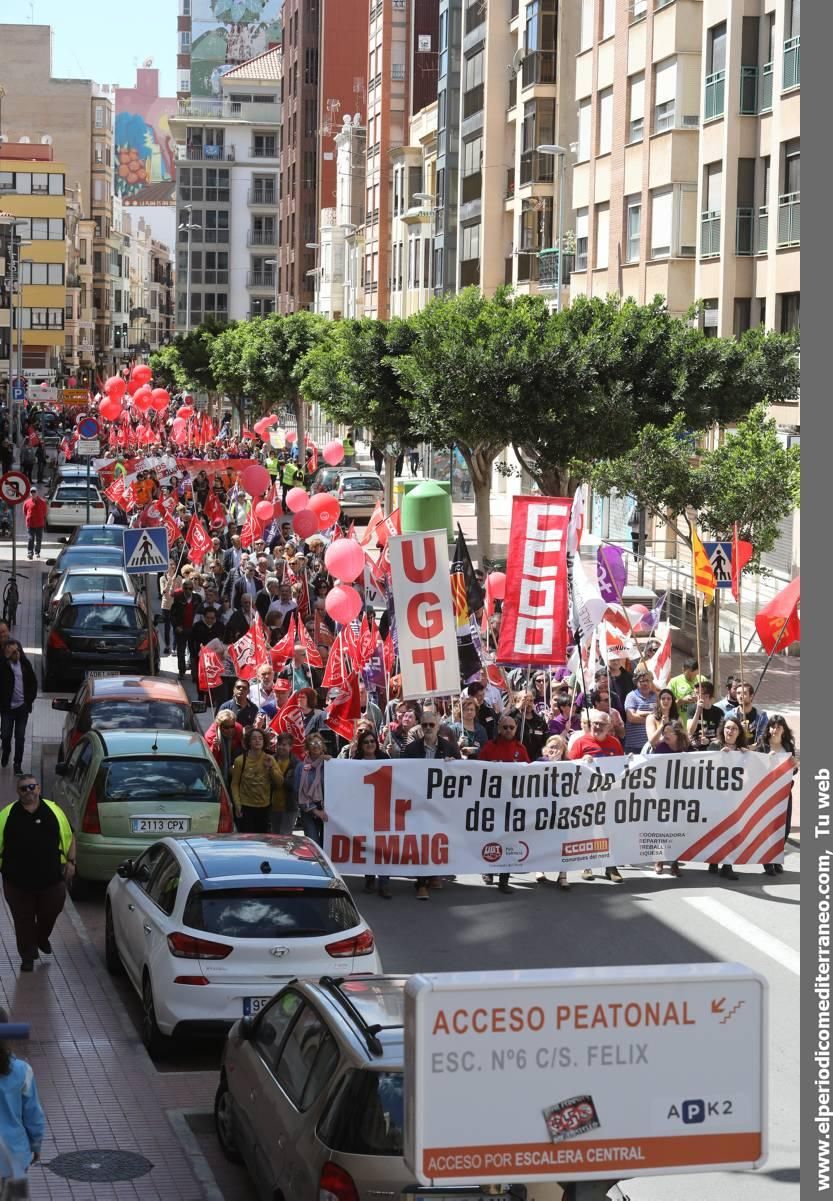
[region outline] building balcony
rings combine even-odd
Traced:
[[[766,254],[768,249],[768,210],[767,206],[761,206],[758,210],[756,238],[756,254]]]
[[[758,109],[759,71],[757,66],[741,66],[740,73],[740,86],[739,109],[740,115],[757,115]]]
[[[704,121],[712,120],[723,116],[725,109],[725,71],[718,71],[706,77],[705,84],[704,109]]]
[[[249,157],[253,159],[278,159],[279,153],[276,141],[275,143],[263,145],[251,144],[249,151]]]
[[[277,247],[277,229],[268,229],[266,230],[249,230],[247,237],[247,245],[259,247]]]
[[[759,106],[758,111],[762,113],[772,109],[773,87],[774,72],[773,71],[773,63],[769,62],[762,67],[761,72],[759,92]]]
[[[469,90],[463,93],[463,119],[468,118],[483,110],[484,102],[484,85],[480,84]]]
[[[229,121],[259,124],[280,124],[282,107],[279,102],[238,102],[227,99],[194,99],[186,101],[180,101],[175,119],[204,119],[208,121]]]
[[[739,256],[752,256],[755,252],[755,210],[751,207],[738,207],[736,211],[736,228],[735,253]]]
[[[265,289],[274,290],[275,284],[275,276],[274,272],[268,271],[248,271],[247,276],[246,287],[252,289]]]
[[[463,176],[461,182],[461,203],[465,204],[474,200],[480,199],[482,192],[482,176],[479,170],[471,174]]]
[[[521,87],[525,88],[537,84],[555,84],[557,79],[556,62],[556,51],[530,51],[523,60],[521,76]]]
[[[538,279],[541,288],[551,288],[556,289],[559,285],[563,287],[569,284],[574,262],[574,255],[566,253],[562,255],[561,268],[561,279],[558,278],[559,268],[559,257],[557,248],[553,247],[538,252]]]
[[[779,196],[778,217],[777,244],[779,248],[800,245],[800,192]]]
[[[505,197],[507,199],[514,197],[515,191],[515,168],[511,168],[507,170],[507,175]]]
[[[182,161],[193,161],[232,162],[235,158],[234,148],[214,145],[178,144],[176,158]]]
[[[257,207],[261,206],[274,207],[277,203],[277,190],[273,188],[252,187],[247,191],[247,202],[250,207]]]
[[[700,258],[716,257],[720,255],[721,221],[721,213],[717,211],[708,211],[701,214]]]
[[[527,151],[522,154],[520,166],[520,186],[538,182],[553,183],[555,175],[554,155],[540,154],[536,151]]]
[[[785,41],[783,53],[783,74],[782,87],[784,91],[800,86],[800,36]]]

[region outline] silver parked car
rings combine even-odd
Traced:
[[[264,1201],[375,1201],[384,1196],[404,1201],[471,1201],[496,1194],[493,1188],[434,1189],[418,1186],[403,1159],[404,1105],[404,977],[371,975],[347,979],[293,980],[254,1018],[244,1018],[232,1027],[225,1048],[215,1106],[216,1129],[223,1151],[231,1159],[245,1161]],[[511,1185],[508,1181],[502,1194],[513,1201],[557,1201],[563,1194],[558,1184]]]

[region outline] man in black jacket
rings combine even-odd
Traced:
[[[184,678],[186,670],[186,652],[189,646],[196,616],[202,612],[203,605],[202,598],[194,592],[193,584],[187,579],[180,590],[174,591],[171,609],[171,620],[175,633],[179,679]]]
[[[440,717],[434,710],[424,709],[421,724],[422,735],[407,744],[401,758],[428,759],[461,759],[461,753],[457,745],[439,736]],[[442,888],[442,877],[430,877],[425,876],[416,878],[416,897],[420,900],[430,900],[429,887]]]
[[[190,640],[191,673],[194,683],[198,684],[198,675],[199,655],[201,648],[218,638],[223,640],[223,623],[218,619],[216,610],[212,607],[204,608],[199,619],[193,623]]]
[[[5,646],[0,667],[0,744],[2,748],[0,763],[4,768],[8,763],[14,735],[14,769],[17,774],[22,773],[22,759],[24,748],[26,727],[38,690],[35,672],[25,655],[20,642],[10,639]]]
[[[263,587],[263,580],[257,573],[256,561],[250,559],[245,563],[242,576],[234,583],[231,592],[232,607],[236,609],[240,608],[243,595],[251,595],[253,602]]]

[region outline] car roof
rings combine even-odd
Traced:
[[[71,564],[64,573],[65,577],[74,574],[82,574],[86,575],[93,574],[112,575],[114,570],[119,566],[113,563],[102,565],[98,565],[94,564]]]
[[[301,836],[264,835],[260,836],[208,835],[175,840],[188,855],[204,887],[226,887],[232,882],[251,884],[255,881],[261,886],[331,887],[337,880],[332,868],[317,845],[308,838]],[[269,870],[263,871],[263,864],[268,864]]]
[[[88,690],[90,699],[119,699],[130,700],[137,699],[170,701],[191,705],[188,696],[182,685],[176,681],[160,679],[155,677],[134,676],[92,677],[88,679]]]
[[[111,543],[72,543],[63,547],[58,556],[58,562],[65,556],[69,556],[70,562],[76,557],[82,555],[95,555],[104,552],[110,559],[110,564],[117,562],[123,563],[124,555],[123,546]]]
[[[337,1025],[343,1037],[348,1032],[368,1063],[389,1070],[402,1069],[404,1057],[404,994],[408,976],[380,975],[348,979],[326,976],[316,980],[295,981],[292,986],[297,988],[326,1009],[333,1025]]]
[[[171,757],[201,758],[213,763],[214,761],[202,736],[197,732],[153,728],[145,730],[98,730],[91,732],[91,736],[99,739],[104,754],[109,757],[120,757],[145,756],[150,764],[155,755]]]

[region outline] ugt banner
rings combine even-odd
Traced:
[[[497,657],[498,662],[536,667],[564,663],[566,658],[567,590],[567,535],[572,501],[564,498],[514,496],[506,576],[506,587]]]
[[[402,682],[402,695],[405,699],[459,693],[460,681],[454,611],[452,602],[447,540],[445,530],[390,536],[387,544],[391,567],[391,576],[398,635],[398,649]]]
[[[679,860],[742,864],[778,862],[783,858],[785,818],[793,771],[790,757],[737,752],[706,752],[689,754],[607,758],[593,761],[524,765],[451,761],[399,760],[381,764],[334,759],[327,762],[325,772],[327,802],[326,851],[343,873],[418,875],[550,871]]]

